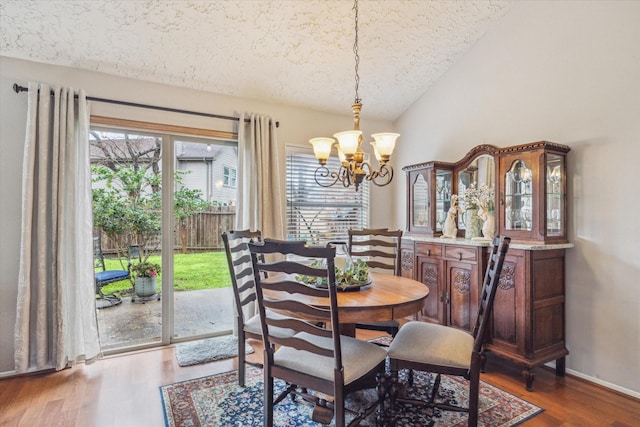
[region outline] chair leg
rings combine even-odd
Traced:
[[[472,375],[470,379],[469,403],[468,422],[468,427],[476,427],[478,422],[479,400],[479,372]]]
[[[96,308],[101,309],[111,307],[118,305],[122,303],[122,299],[114,294],[106,295],[102,292],[102,285],[96,285],[96,294],[98,295],[97,299],[107,302],[103,305],[96,304]]]
[[[383,372],[378,374],[376,378],[377,380],[377,388],[378,402],[376,410],[376,427],[387,426],[391,425],[392,421],[389,412],[385,410],[385,397],[390,394],[392,382],[391,375],[387,374]]]
[[[264,427],[273,427],[274,420],[273,417],[273,391],[274,381],[270,374],[269,370],[265,365],[264,372]],[[266,351],[264,356],[267,357]]]
[[[345,396],[342,390],[338,389],[334,398],[334,407],[335,427],[345,427],[346,423],[345,418]]]
[[[399,389],[399,385],[398,370],[394,371],[391,371],[391,375],[389,387],[390,406],[392,413],[396,408],[396,401],[398,397]]]
[[[438,394],[439,388],[441,381],[441,375],[442,374],[438,373],[435,378],[431,393],[430,400],[429,398],[429,403],[434,403]]]
[[[245,387],[246,358],[245,349],[245,339],[246,341],[245,335],[243,331],[239,330],[238,333],[238,382],[240,387]]]

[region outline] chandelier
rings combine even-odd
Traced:
[[[322,137],[309,140],[313,147],[315,155],[320,165],[315,171],[314,176],[316,183],[324,187],[329,187],[339,183],[346,187],[354,185],[357,192],[364,179],[380,186],[384,186],[390,183],[393,177],[393,167],[388,163],[395,146],[396,140],[400,135],[396,133],[379,133],[371,135],[375,141],[370,142],[379,165],[378,169],[374,169],[371,163],[365,160],[365,154],[361,147],[362,141],[362,133],[359,126],[362,104],[358,92],[360,79],[358,72],[359,59],[358,48],[358,0],[354,1],[355,18],[355,40],[353,48],[355,56],[355,99],[352,109],[354,121],[354,126],[353,130],[335,133],[333,138]],[[336,148],[341,165],[337,171],[330,171],[326,165],[334,143]],[[336,144],[334,139],[339,140]]]

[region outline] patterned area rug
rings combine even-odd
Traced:
[[[175,351],[177,361],[179,366],[188,366],[234,357],[238,355],[238,344],[237,337],[232,335],[209,338],[177,344]],[[254,352],[253,348],[247,343],[245,343],[245,353],[249,354]]]
[[[165,414],[166,425],[170,427],[199,426],[234,427],[263,425],[263,393],[262,370],[247,366],[245,389],[237,385],[237,370],[225,373],[186,381],[160,387]],[[544,410],[488,384],[481,381],[479,426],[516,426]],[[404,406],[402,414],[397,419],[396,427],[435,426],[467,426],[467,414]],[[274,408],[275,426],[318,426],[311,420],[312,406],[305,402],[294,402],[288,397]],[[466,405],[466,392],[468,388],[461,379],[443,376],[439,394],[440,398],[455,401],[455,396],[462,396],[460,404]],[[433,379],[430,374],[416,372],[414,376],[414,387],[407,389],[410,396],[422,396],[430,390]],[[354,408],[375,398],[375,390],[367,390],[349,395],[347,406]],[[275,383],[276,395],[285,388],[284,383],[276,379]],[[360,425],[375,425],[372,418]]]

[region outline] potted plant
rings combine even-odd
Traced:
[[[138,297],[148,297],[152,296],[156,293],[157,285],[157,277],[161,270],[161,266],[158,264],[145,261],[131,265],[131,272],[135,279],[134,291]]]

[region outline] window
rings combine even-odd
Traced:
[[[329,187],[322,187],[315,182],[314,173],[319,164],[311,150],[299,148],[287,147],[286,174],[286,204],[287,238],[293,240],[304,240],[312,244],[325,244],[330,241],[347,241],[349,228],[359,229],[368,227],[369,221],[369,183],[364,182],[357,193],[353,186],[346,188],[339,184]],[[339,161],[335,158],[330,158],[327,163],[327,167],[331,170],[339,170]]]
[[[223,181],[224,186],[236,188],[236,178],[237,172],[235,168],[224,166],[224,170]]]

